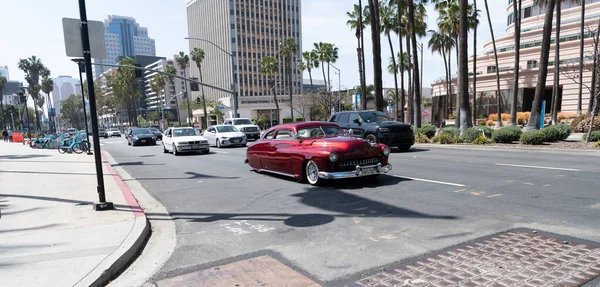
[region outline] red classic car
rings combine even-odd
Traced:
[[[326,122],[303,122],[275,126],[264,133],[259,140],[247,148],[246,162],[254,170],[258,172],[268,172],[301,179],[306,179],[311,185],[317,185],[324,179],[335,179],[361,177],[367,176],[373,178],[382,173],[386,173],[393,168],[388,162],[390,150],[388,146],[381,144],[371,144],[365,140],[346,136],[344,132],[337,124]]]

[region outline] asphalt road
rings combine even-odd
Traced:
[[[392,171],[375,182],[356,180],[337,181],[322,187],[314,187],[285,178],[252,172],[244,163],[245,148],[212,148],[210,154],[175,156],[163,153],[161,144],[154,146],[131,147],[121,138],[102,140],[102,148],[110,153],[114,159],[168,209],[177,226],[177,247],[170,259],[154,278],[158,280],[201,269],[255,253],[268,252],[276,254],[320,283],[337,282],[361,272],[487,235],[515,228],[525,227],[600,242],[600,167],[597,156],[537,152],[533,151],[521,152],[435,148],[414,148],[409,152],[391,154]]]

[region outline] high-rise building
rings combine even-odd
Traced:
[[[62,101],[67,99],[71,95],[81,95],[81,90],[80,83],[79,79],[75,79],[70,76],[61,75],[56,78],[53,78],[54,86],[52,94],[52,103],[57,115],[60,114],[61,104]]]
[[[8,81],[10,80],[8,68],[8,66],[0,66],[0,75],[4,77]]]
[[[206,56],[202,66],[203,82],[211,85],[230,90],[234,81],[237,85],[238,97],[238,113],[244,117],[253,117],[257,115],[257,109],[244,109],[243,99],[250,97],[268,95],[275,83],[280,82],[278,90],[287,92],[291,86],[295,95],[302,93],[302,80],[297,70],[297,61],[293,60],[292,79],[290,83],[284,68],[284,60],[280,53],[280,43],[289,38],[295,39],[298,46],[298,52],[302,51],[301,10],[301,0],[187,0],[187,6],[188,34],[190,38],[197,38],[205,41],[189,39],[190,52],[197,47],[205,51]],[[279,69],[271,78],[259,73],[259,63],[265,56],[272,56],[277,58],[279,63]],[[230,93],[208,88],[204,88],[207,99],[214,101],[221,100],[230,97]],[[199,70],[192,60],[191,65],[191,76],[199,79]],[[282,111],[281,115],[285,118],[286,107],[281,105]],[[191,96],[196,97],[199,92],[194,92]],[[229,107],[234,104],[229,100]]]
[[[156,56],[155,40],[148,37],[148,29],[144,27],[140,27],[134,18],[114,15],[110,15],[104,22],[106,47],[106,59],[94,59],[94,63],[105,64],[117,64],[119,58],[126,57],[133,57],[137,55]],[[111,69],[112,67],[94,66],[94,73],[96,78],[104,72]]]
[[[540,5],[534,0],[522,0],[520,51],[520,62],[518,67],[514,67],[515,51],[514,33],[515,29],[514,21],[518,18],[513,13],[513,5],[515,1],[509,0],[507,8],[507,35],[496,37],[496,46],[498,57],[498,70],[500,77],[500,96],[496,91],[496,68],[493,42],[485,42],[482,54],[477,56],[477,65],[475,71],[477,83],[477,100],[476,115],[483,118],[498,112],[498,103],[500,99],[501,113],[509,113],[514,81],[514,69],[519,68],[519,88],[517,92],[517,112],[531,112],[540,65],[539,65],[544,24],[545,5]],[[557,93],[558,111],[573,113],[577,112],[579,99],[579,71],[583,70],[581,79],[583,83],[581,108],[586,113],[590,100],[590,92],[587,87],[591,87],[594,43],[594,34],[600,13],[600,0],[585,0],[586,4],[583,35],[581,31],[581,4],[574,1],[562,1],[561,8],[559,63],[559,85]],[[433,94],[433,122],[442,122],[442,115],[451,115],[455,110],[455,103],[457,88],[456,78],[451,78],[451,91],[447,93],[445,78],[432,82]],[[557,23],[555,18],[553,25],[547,76],[543,98],[545,102],[545,110],[548,114],[552,104],[554,79],[555,48]],[[472,65],[473,57],[469,57],[469,98],[473,99],[472,90]],[[582,36],[584,49],[583,66],[579,66],[581,41]],[[453,95],[447,100],[443,100],[448,95]],[[448,104],[444,113],[444,103]]]

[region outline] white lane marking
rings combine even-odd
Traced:
[[[227,152],[219,151],[215,150],[212,150],[216,153],[223,154],[230,154]]]
[[[396,175],[391,175],[398,178],[410,179],[411,180],[424,182],[440,184],[445,185],[455,186],[460,187],[466,187],[466,185],[454,183],[438,181],[425,179],[416,178],[404,176]]]
[[[527,168],[546,169],[550,170],[554,170],[573,171],[580,171],[579,169],[563,168],[551,167],[537,166],[523,165],[511,164],[495,163],[495,165],[500,166],[516,167]]]

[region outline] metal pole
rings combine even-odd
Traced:
[[[92,155],[89,137],[89,131],[87,119],[87,115],[86,108],[84,92],[82,76],[82,64],[84,64],[80,61],[75,61],[78,65],[79,70],[80,84],[82,96],[83,109],[84,119],[86,131],[86,139],[88,144],[87,153],[88,155]]]
[[[12,111],[11,112],[11,116],[12,128],[13,132],[15,129],[14,119],[14,115]]]
[[[343,110],[342,109],[341,100],[341,71],[338,71],[338,99],[339,111]]]
[[[93,75],[92,76],[91,53],[88,28],[88,23],[85,2],[85,0],[79,0],[79,8],[81,24],[81,30],[82,44],[85,67],[86,76],[88,84],[88,92],[90,104],[91,120],[92,128],[95,163],[97,182],[97,191],[99,195],[99,203],[94,204],[94,211],[115,209],[112,202],[106,202],[101,154],[100,147],[100,143],[98,131],[96,104]]]

